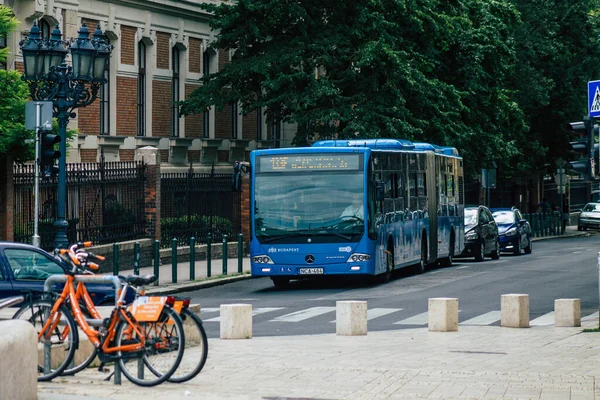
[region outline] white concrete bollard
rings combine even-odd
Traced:
[[[8,399],[31,400],[37,399],[37,374],[38,356],[37,349],[38,343],[36,331],[33,325],[23,320],[9,320],[0,322],[0,399]]]
[[[458,331],[458,298],[428,298],[428,325],[429,331],[436,332],[449,332]]]
[[[555,327],[581,327],[581,320],[580,299],[575,298],[573,299],[555,299]]]
[[[501,327],[522,328],[529,328],[529,294],[506,294],[501,296]]]
[[[248,339],[252,338],[252,304],[225,304],[220,306],[220,339]]]
[[[354,336],[365,335],[367,334],[367,301],[336,301],[336,335]]]

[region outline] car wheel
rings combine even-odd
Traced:
[[[577,229],[578,231],[582,231],[583,230],[582,226],[578,225]]]
[[[525,254],[531,254],[532,252],[532,242],[531,238],[528,238],[528,245],[524,248]]]
[[[491,258],[494,260],[498,260],[500,257],[500,246],[498,240],[497,242],[496,240],[495,249],[491,254]]]
[[[480,262],[484,260],[485,254],[485,246],[483,242],[482,241],[479,245],[479,247],[477,252],[475,255],[475,261],[476,261]]]

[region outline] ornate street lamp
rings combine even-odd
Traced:
[[[55,248],[66,248],[68,244],[67,233],[68,223],[66,219],[66,130],[69,118],[75,117],[74,109],[91,104],[97,97],[100,87],[106,82],[105,73],[107,63],[113,47],[107,43],[99,25],[95,31],[93,41],[89,37],[89,31],[84,21],[80,29],[78,38],[69,43],[62,40],[62,35],[58,26],[53,31],[49,39],[41,38],[39,27],[35,21],[28,38],[20,42],[24,64],[24,72],[22,79],[28,82],[32,99],[36,101],[53,101],[54,115],[58,120],[60,138],[61,136],[57,196],[57,212],[54,224],[56,230]],[[67,52],[71,52],[72,66],[65,64]]]

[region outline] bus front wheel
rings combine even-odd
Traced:
[[[271,279],[275,287],[281,289],[286,288],[288,287],[290,282],[290,278],[286,277],[271,277]]]

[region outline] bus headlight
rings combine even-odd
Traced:
[[[253,262],[251,263],[262,264],[274,264],[270,257],[266,255],[259,255],[257,256],[253,256],[251,260]]]
[[[347,260],[346,262],[359,262],[368,261],[370,260],[370,256],[369,254],[357,253],[353,253]]]

